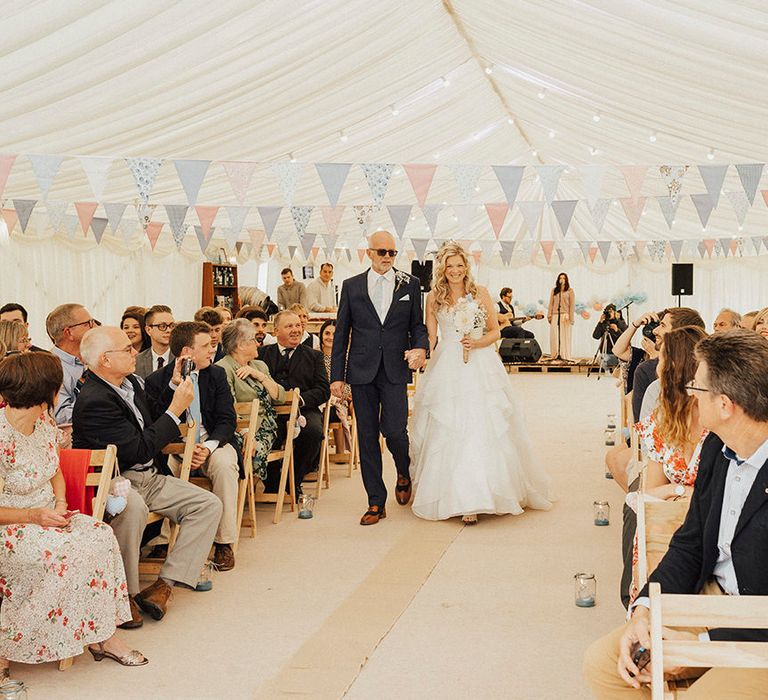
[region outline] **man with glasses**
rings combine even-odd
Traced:
[[[373,525],[386,516],[387,491],[382,476],[382,458],[378,435],[384,435],[398,472],[396,498],[399,505],[407,505],[411,496],[409,444],[407,429],[408,408],[407,385],[411,379],[411,372],[423,366],[429,344],[427,331],[424,324],[419,279],[393,268],[397,253],[393,236],[388,231],[379,231],[370,236],[368,254],[372,267],[367,271],[343,282],[331,360],[331,393],[339,399],[343,398],[344,382],[351,385],[358,427],[361,459],[361,472],[368,497],[368,509],[361,518],[360,525]]]
[[[145,317],[145,329],[151,340],[151,346],[137,355],[136,362],[136,369],[135,373],[143,379],[153,372],[173,362],[175,358],[170,349],[170,335],[175,325],[171,308],[165,305],[154,305],[147,310]]]
[[[80,346],[83,335],[97,324],[87,309],[80,304],[68,303],[56,307],[46,318],[46,330],[54,345],[52,352],[61,360],[64,376],[64,380],[54,410],[55,421],[60,427],[69,428],[72,422],[73,408],[82,384],[85,367],[80,355]]]

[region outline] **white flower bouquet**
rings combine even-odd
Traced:
[[[484,329],[487,318],[487,314],[485,309],[472,295],[468,295],[459,299],[454,308],[454,324],[457,332],[461,334],[464,338],[475,337],[479,337]],[[469,350],[464,347],[463,354],[464,363],[467,363],[469,359]]]

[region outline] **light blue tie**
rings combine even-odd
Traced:
[[[198,380],[200,375],[196,372],[189,374],[193,384],[194,392],[193,399],[189,409],[191,417],[195,422],[195,442],[199,444],[200,438],[200,431],[202,418],[201,411],[201,404]]]
[[[379,275],[375,283],[372,296],[372,302],[381,321],[383,322],[384,316],[382,311],[383,299],[383,288],[384,276]]]

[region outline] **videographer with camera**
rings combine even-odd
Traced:
[[[614,347],[617,340],[626,329],[627,325],[622,316],[620,311],[617,311],[614,304],[608,304],[605,308],[593,332],[593,339],[601,341],[600,352],[606,355],[614,355]],[[617,363],[613,361],[613,366]]]

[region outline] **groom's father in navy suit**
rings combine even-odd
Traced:
[[[362,525],[373,525],[386,516],[385,508],[387,492],[382,475],[382,457],[379,445],[379,433],[384,435],[398,472],[396,496],[400,505],[407,505],[411,495],[410,460],[407,427],[408,410],[407,387],[412,371],[423,366],[429,345],[427,331],[423,321],[420,287],[417,278],[393,268],[396,251],[394,238],[388,231],[379,231],[370,236],[368,253],[372,268],[343,282],[331,360],[331,393],[341,399],[344,381],[351,385],[354,406],[358,425],[362,475],[370,506],[360,521]]]

